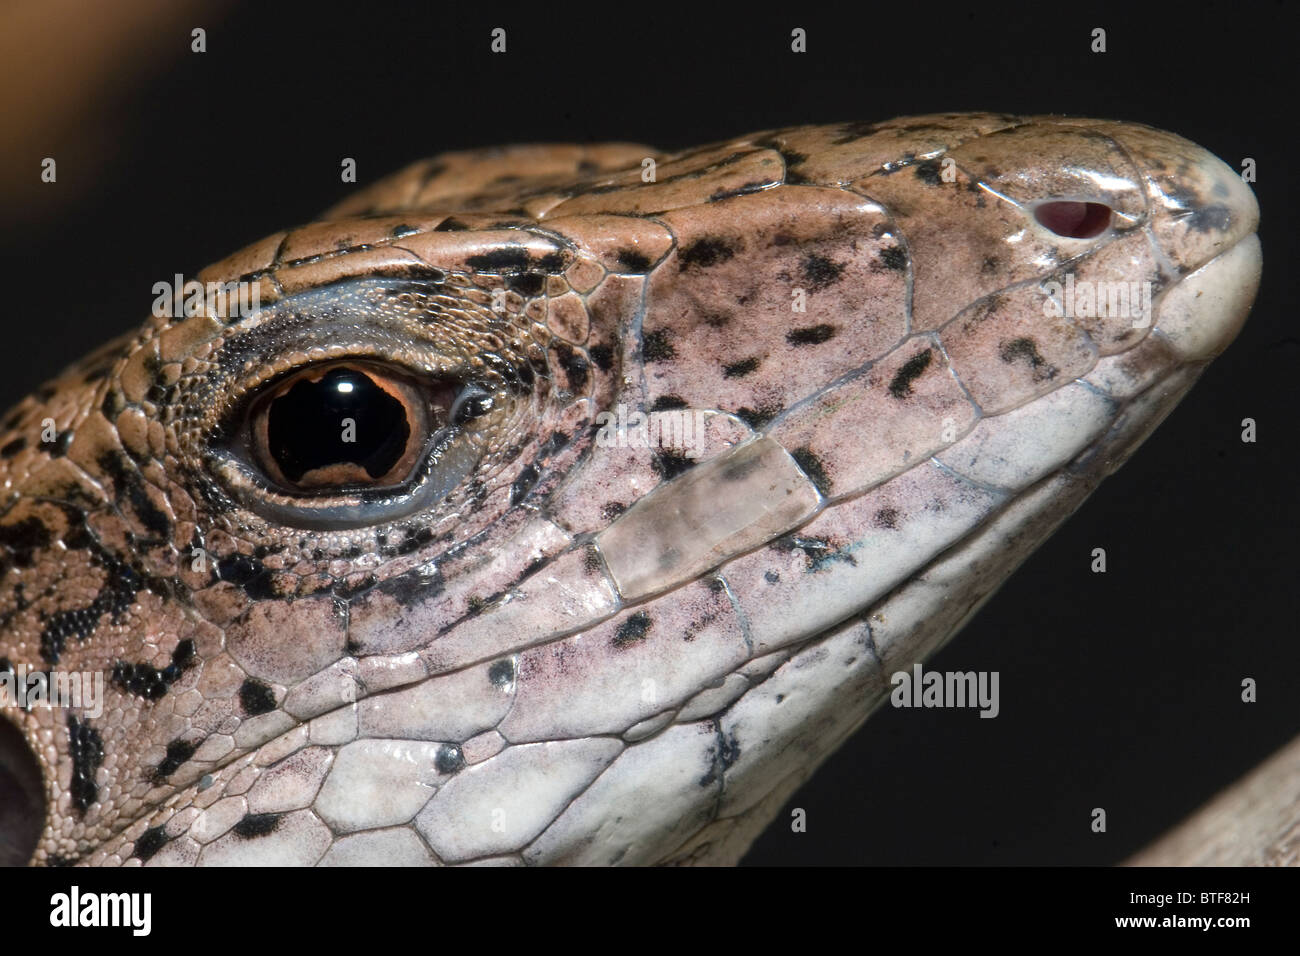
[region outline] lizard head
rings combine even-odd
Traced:
[[[1144,126],[1062,118],[951,114],[881,123],[780,130],[668,156],[638,145],[525,147],[439,156],[367,189],[315,224],[267,238],[158,295],[151,318],[22,401],[0,427],[0,677],[61,699],[4,708],[0,737],[0,853],[9,862],[636,862],[735,859],[788,795],[888,693],[889,675],[930,654],[1144,437],[1239,329],[1258,283],[1257,207],[1238,176],[1201,148]]]

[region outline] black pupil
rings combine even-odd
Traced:
[[[404,455],[411,432],[402,403],[378,386],[365,373],[355,369],[342,367],[330,370],[314,383],[304,378],[269,404],[267,430],[268,448],[285,477],[295,482],[312,470],[340,464],[353,464],[362,467],[374,479],[387,474]]]

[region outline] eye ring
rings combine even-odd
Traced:
[[[443,376],[435,378],[367,356],[333,357],[290,370],[254,386],[229,412],[206,449],[206,467],[220,487],[256,515],[277,525],[319,531],[339,531],[391,522],[432,506],[453,492],[477,466],[499,417],[510,410],[506,397],[485,383]]]
[[[446,427],[458,387],[445,381],[425,386],[396,371],[373,363],[347,360],[314,364],[286,376],[250,404],[247,414],[252,459],[275,484],[288,491],[306,494],[397,486],[412,475],[430,436]]]
[[[1092,201],[1066,200],[1054,200],[1038,203],[1033,210],[1034,218],[1040,225],[1056,235],[1072,239],[1091,239],[1101,235],[1112,227],[1113,211],[1110,206]]]

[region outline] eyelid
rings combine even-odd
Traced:
[[[464,504],[456,494],[482,499],[481,489],[470,485],[476,470],[507,436],[527,428],[523,416],[540,402],[534,377],[546,374],[545,360],[535,358],[530,331],[521,318],[503,319],[487,306],[480,291],[468,282],[365,277],[293,293],[236,324],[206,358],[204,367],[179,385],[177,403],[166,412],[174,419],[178,445],[201,464],[209,479],[200,485],[215,509],[223,510],[232,529],[263,536],[290,529],[332,532],[366,528],[387,536],[379,527],[437,507],[444,497],[454,496],[444,510],[459,514]],[[308,368],[329,363],[371,363],[430,387],[428,398],[442,411],[410,432],[427,442],[418,446],[410,476],[398,478],[406,463],[376,475],[383,459],[341,454],[337,471],[325,460],[336,453],[332,449],[297,457],[315,463],[315,480],[303,486],[274,479],[251,454],[249,408],[281,383]],[[458,389],[442,401],[434,390],[441,382]],[[471,522],[485,520],[481,504],[475,505]]]
[[[212,451],[209,461],[210,469],[243,505],[266,520],[280,525],[317,531],[346,530],[394,521],[436,504],[465,479],[478,462],[481,452],[476,442],[452,427],[442,433],[438,446],[426,453],[413,479],[400,488],[370,489],[339,494],[289,495],[270,486],[252,465],[225,449]]]

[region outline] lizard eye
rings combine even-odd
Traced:
[[[479,429],[500,406],[500,395],[481,384],[426,377],[379,362],[352,359],[312,364],[259,386],[239,405],[224,431],[229,438],[213,449],[212,465],[225,485],[257,513],[278,523],[302,528],[336,530],[394,520],[440,500],[466,476],[482,453]]]
[[[391,486],[401,483],[411,475],[431,434],[447,426],[456,392],[452,384],[437,383],[427,386],[371,365],[340,363],[307,368],[287,378],[252,405],[251,413],[251,440],[255,461],[278,486],[294,491]]]
[[[1055,234],[1066,238],[1083,239],[1093,238],[1105,232],[1111,225],[1112,211],[1110,207],[1102,203],[1078,201],[1051,201],[1039,203],[1034,209],[1035,220],[1042,226]]]

